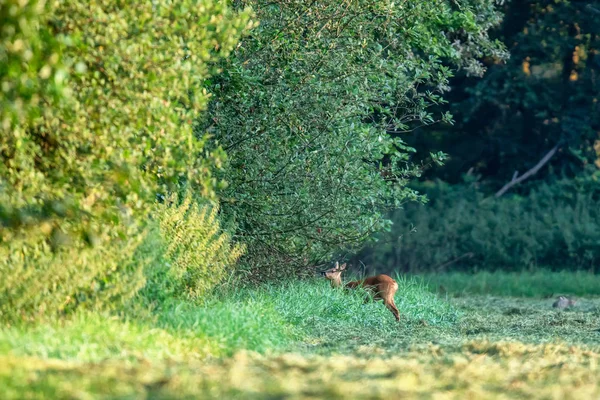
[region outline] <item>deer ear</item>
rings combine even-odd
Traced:
[[[340,266],[340,270],[345,270],[346,266],[346,263],[345,263]]]
[[[336,271],[338,268],[339,270],[339,262],[336,261],[335,266]]]

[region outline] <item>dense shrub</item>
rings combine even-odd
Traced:
[[[0,247],[0,317],[11,320],[22,318],[26,319],[58,312],[67,312],[77,307],[94,308],[108,308],[112,305],[118,304],[134,295],[144,283],[141,261],[133,257],[136,248],[142,239],[141,235],[121,240],[117,239],[102,245],[92,247],[81,241],[71,243],[55,253],[50,245],[46,243],[43,232],[35,235],[32,231],[27,236],[15,238]]]
[[[223,64],[224,72],[209,82],[213,96],[205,120],[199,126],[210,131],[228,153],[232,162],[221,172],[230,184],[221,190],[223,216],[238,226],[237,234],[249,247],[243,263],[258,279],[309,270],[313,264],[331,258],[341,247],[347,250],[360,246],[368,236],[388,226],[386,212],[407,201],[420,199],[417,194],[406,187],[408,181],[422,172],[419,164],[409,155],[413,150],[402,141],[401,135],[419,125],[450,119],[449,115],[429,113],[429,106],[440,103],[452,72],[448,66],[461,67],[474,74],[483,72],[478,59],[485,55],[499,61],[506,56],[502,46],[488,38],[487,31],[501,20],[493,0],[428,1],[412,0],[399,3],[368,0],[341,2],[337,0],[275,2],[268,0],[241,0],[234,4],[253,7],[260,23]]]
[[[431,200],[427,206],[409,205],[393,214],[394,225],[391,232],[381,236],[380,241],[365,249],[358,257],[365,263],[379,269],[398,269],[406,271],[441,271],[450,269],[515,270],[540,266],[555,269],[581,269],[600,272],[600,192],[597,184],[595,190],[589,186],[589,182],[559,181],[552,185],[540,185],[526,196],[487,197],[474,186],[463,185],[454,187],[439,181],[426,183],[422,187]]]
[[[136,247],[142,239],[147,214],[154,201],[156,191],[170,187],[185,179],[188,186],[207,197],[213,196],[217,182],[211,171],[222,163],[223,155],[220,149],[206,150],[206,136],[196,137],[192,132],[192,120],[205,106],[209,94],[200,86],[212,71],[211,63],[229,53],[249,24],[248,12],[233,13],[224,2],[182,0],[171,2],[139,1],[54,1],[0,2],[0,102],[2,106],[0,134],[0,318],[12,319],[54,313],[81,304],[107,303],[107,299],[131,297],[143,283],[140,263],[132,265]]]
[[[171,286],[167,290],[163,289],[166,293],[171,292],[176,295],[184,294],[193,299],[200,297],[217,284],[225,277],[227,273],[232,271],[232,267],[243,252],[243,246],[232,243],[229,235],[222,231],[218,217],[218,206],[198,205],[188,194],[179,205],[176,196],[172,196],[163,203],[158,204],[155,214],[159,222],[161,237],[165,247],[164,258],[166,262],[161,279],[168,281]],[[160,285],[166,288],[165,282],[154,282]]]

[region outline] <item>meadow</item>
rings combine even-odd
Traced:
[[[537,275],[501,273],[492,280],[486,274],[398,277],[400,287],[395,298],[402,318],[399,324],[382,304],[364,301],[363,293],[331,289],[323,278],[243,288],[222,286],[199,304],[172,299],[152,308],[141,296],[119,313],[78,313],[67,318],[34,325],[4,326],[0,331],[0,389],[5,399],[70,398],[74,399],[113,398],[123,399],[214,398],[392,398],[592,398],[600,396],[600,300],[597,296],[600,277],[548,273]],[[553,309],[551,294],[577,295],[579,302],[574,308],[563,310]],[[491,282],[504,282],[503,287],[494,287]]]
[[[599,398],[600,312],[600,185],[599,88],[600,1],[402,0],[279,2],[264,0],[82,1],[0,0],[0,362],[0,399],[363,398]],[[334,289],[310,267],[341,259],[366,267],[423,273],[399,277],[395,302],[402,316],[399,323],[381,303],[365,302],[365,292]],[[577,296],[577,306],[558,310],[551,305],[558,295]]]

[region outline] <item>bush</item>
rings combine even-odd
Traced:
[[[210,130],[232,160],[220,173],[230,184],[220,191],[224,219],[236,223],[238,236],[249,246],[241,265],[251,271],[247,277],[257,279],[280,278],[286,274],[306,274],[314,264],[332,258],[340,249],[355,250],[372,234],[388,226],[387,211],[420,197],[406,186],[410,179],[421,174],[420,164],[411,157],[412,149],[403,142],[403,133],[415,127],[449,119],[449,115],[429,113],[430,105],[442,103],[452,71],[445,63],[476,73],[481,72],[481,64],[476,60],[485,55],[500,60],[506,56],[502,46],[488,38],[486,31],[499,23],[500,17],[492,0],[468,0],[459,2],[410,0],[401,5],[390,2],[364,0],[341,3],[337,0],[276,2],[268,0],[241,0],[235,4],[252,6],[261,23],[223,63],[223,73],[211,80],[209,88],[214,95],[200,127]],[[434,154],[431,158],[439,160],[442,155]]]
[[[108,308],[120,304],[135,294],[144,284],[142,264],[132,256],[142,237],[136,236],[122,240],[118,239],[93,247],[81,242],[76,242],[55,253],[42,235],[33,236],[31,232],[26,238],[16,238],[0,247],[0,299],[0,318],[6,320],[24,319],[29,320],[46,315],[69,312],[78,307],[90,309]]]
[[[108,298],[130,298],[143,283],[141,265],[132,265],[134,253],[144,234],[146,216],[154,202],[155,193],[177,185],[182,180],[206,197],[212,197],[217,183],[212,171],[224,161],[221,149],[206,150],[206,136],[196,137],[192,131],[192,120],[205,106],[209,94],[201,86],[214,69],[212,63],[230,52],[244,30],[249,27],[249,12],[234,13],[222,2],[181,0],[176,2],[129,1],[123,2],[101,1],[90,4],[84,1],[9,1],[0,3],[0,88],[1,121],[0,130],[0,277],[0,319],[32,318],[67,310],[83,301],[87,304],[106,303]]]
[[[405,271],[440,271],[448,269],[493,270],[499,269],[520,270],[525,268],[546,267],[553,269],[581,269],[600,272],[600,200],[598,190],[577,186],[576,181],[559,181],[551,185],[540,185],[526,196],[487,197],[474,186],[462,186],[453,187],[439,181],[425,183],[422,188],[432,200],[427,206],[409,205],[393,214],[394,226],[390,233],[382,235],[379,242],[364,250],[359,256],[363,261],[380,269],[399,269]]]
[[[179,205],[177,196],[173,195],[163,203],[158,204],[155,214],[160,226],[160,234],[165,245],[165,255],[166,266],[164,278],[171,282],[171,288],[164,291],[176,294],[184,293],[192,299],[199,298],[221,281],[231,269],[243,252],[243,246],[231,243],[230,236],[221,230],[218,214],[219,206],[199,205],[188,194]]]

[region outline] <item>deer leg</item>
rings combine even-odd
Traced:
[[[386,307],[391,311],[397,321],[400,321],[400,318],[399,311],[396,306],[393,300],[394,299],[390,300],[387,300],[384,302]]]

